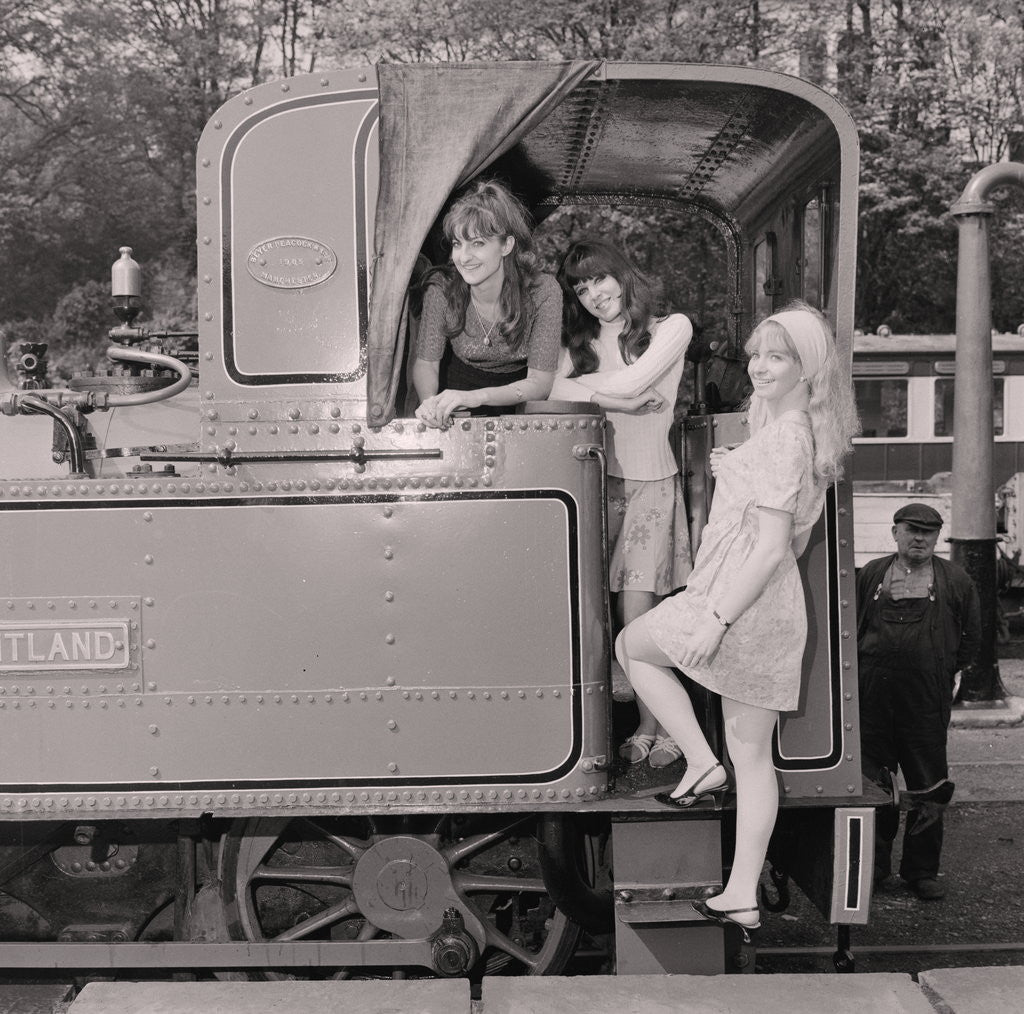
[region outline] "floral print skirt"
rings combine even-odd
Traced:
[[[610,555],[610,591],[636,590],[666,595],[685,585],[692,566],[687,518],[680,478],[677,474],[660,480],[644,481],[608,476],[608,518]]]

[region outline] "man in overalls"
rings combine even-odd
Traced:
[[[883,786],[899,767],[907,784],[903,808],[908,809],[899,874],[919,898],[926,900],[941,900],[947,888],[937,879],[943,835],[942,813],[954,793],[947,766],[947,733],[956,674],[975,658],[981,636],[980,604],[974,584],[963,568],[934,555],[943,517],[934,509],[923,503],[911,503],[896,511],[892,530],[898,552],[866,563],[858,575],[858,636],[862,761],[865,775]],[[876,886],[890,876],[892,847],[899,828],[900,808],[894,805],[877,811],[874,879]]]

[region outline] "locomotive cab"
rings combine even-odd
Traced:
[[[5,545],[33,545],[0,569],[1,826],[9,831],[6,891],[37,912],[64,944],[171,932],[153,916],[174,898],[174,939],[186,966],[202,961],[184,939],[234,939],[271,969],[313,963],[355,974],[385,967],[433,974],[552,973],[564,968],[584,928],[612,941],[619,972],[736,970],[737,942],[685,915],[689,900],[720,883],[726,816],[702,809],[667,818],[615,777],[602,416],[587,406],[538,403],[496,418],[466,417],[439,431],[401,415],[408,284],[428,235],[457,186],[486,170],[510,178],[541,220],[560,206],[621,203],[694,209],[721,233],[727,266],[719,358],[697,368],[695,412],[680,426],[692,535],[697,542],[712,493],[707,452],[742,435],[744,416],[719,382],[758,313],[803,294],[834,320],[841,359],[850,364],[857,154],[855,129],[837,103],[803,81],[739,68],[591,63],[391,67],[316,74],[262,85],[229,100],[203,131],[197,155],[199,327],[196,372],[154,359],[181,389],[168,398],[110,394],[96,378],[78,390],[0,391],[0,425],[39,460],[58,420],[34,418],[33,399],[59,412],[84,412],[89,433],[122,414],[121,455],[85,454],[81,470],[0,456],[0,514]],[[775,755],[785,799],[774,859],[804,884],[834,923],[865,921],[869,887],[855,877],[872,838],[859,767],[849,494],[836,486],[805,557],[810,627],[801,710],[783,721]],[[69,894],[32,870],[50,852],[70,871],[80,859],[68,822],[95,829],[107,850]],[[144,855],[166,889],[133,906],[124,826],[145,831]],[[612,842],[615,863],[586,864],[585,838]],[[464,115],[437,117],[465,95]],[[26,823],[34,825],[34,845],[17,844]],[[75,964],[67,948],[50,962]]]

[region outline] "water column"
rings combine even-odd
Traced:
[[[993,472],[993,404],[989,227],[994,208],[986,199],[993,188],[1010,184],[1024,186],[1024,165],[1017,163],[996,163],[975,173],[950,211],[958,222],[959,238],[956,325],[956,345],[951,556],[974,580],[980,597],[982,617],[982,643],[976,662],[964,669],[960,697],[964,707],[1004,704],[1005,690],[1001,684],[995,650],[997,622],[995,499]]]

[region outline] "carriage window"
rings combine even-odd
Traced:
[[[776,242],[774,233],[768,233],[765,238],[755,245],[754,254],[755,287],[754,292],[755,320],[760,320],[772,313],[774,309],[774,297],[781,292],[781,286],[775,278],[775,248]]]
[[[855,396],[862,427],[861,437],[870,438],[903,437],[907,436],[908,415],[907,411],[908,381],[900,379],[872,379],[855,379]]]
[[[822,258],[821,229],[821,210],[819,200],[815,197],[804,206],[803,221],[802,262],[802,297],[816,307],[820,307],[822,302],[821,269]]]
[[[954,378],[938,378],[935,382],[934,420],[934,436],[953,436],[954,420]],[[993,383],[993,435],[1000,436],[1004,431],[1003,378],[994,378]]]

